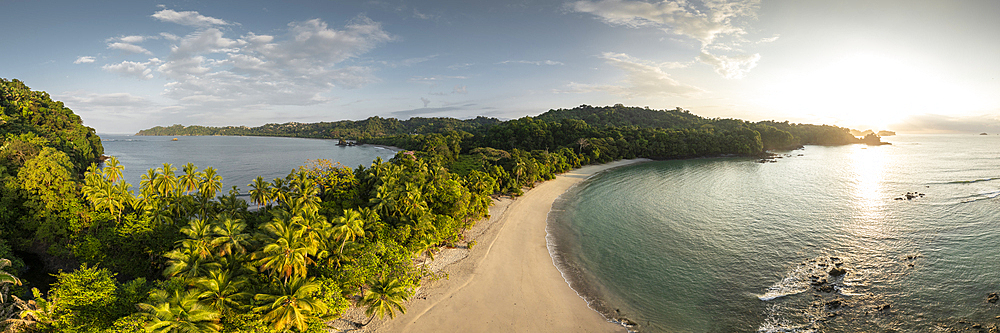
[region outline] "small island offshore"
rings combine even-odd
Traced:
[[[240,135],[320,138],[404,148],[392,159],[353,169],[321,160],[270,181],[258,176],[248,193],[221,188],[222,177],[212,167],[167,164],[147,171],[139,184],[127,184],[122,176],[123,165],[113,156],[105,160],[101,139],[61,102],[16,80],[0,79],[0,170],[1,282],[4,330],[12,332],[195,332],[323,332],[334,330],[428,331],[440,322],[455,324],[446,330],[527,331],[615,331],[631,321],[606,313],[612,324],[593,311],[565,284],[544,247],[545,216],[555,199],[570,186],[601,170],[646,159],[673,159],[719,156],[758,156],[808,145],[882,144],[875,132],[858,139],[846,128],[785,122],[703,118],[683,109],[658,110],[620,105],[550,110],[538,116],[504,121],[492,118],[370,118],[358,121],[270,124],[258,127],[169,126],[143,130],[137,135]],[[469,257],[447,270],[433,268],[434,256],[459,248]],[[509,304],[519,323],[508,327],[498,309],[507,303],[482,304],[476,296],[488,293]],[[484,318],[480,323],[454,314],[459,311]],[[526,265],[520,276],[508,267]],[[403,315],[402,321],[378,321]]]

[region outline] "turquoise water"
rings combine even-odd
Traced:
[[[550,248],[571,285],[601,311],[613,318],[625,317],[637,323],[641,332],[933,332],[996,325],[1000,307],[987,301],[987,294],[1000,291],[1000,148],[1000,136],[956,135],[903,135],[885,138],[894,145],[874,147],[859,145],[833,147],[811,146],[783,153],[776,163],[757,163],[754,159],[726,158],[650,162],[618,168],[597,175],[561,196],[549,216]],[[832,277],[828,272],[834,267],[846,268],[846,275]],[[909,192],[926,194],[910,200],[894,200]]]
[[[336,145],[336,140],[266,137],[190,136],[177,137],[179,141],[172,141],[173,137],[157,136],[137,136],[101,134],[106,156],[115,156],[125,168],[123,174],[134,190],[138,193],[141,177],[148,169],[162,167],[162,163],[170,163],[177,168],[177,174],[183,174],[183,164],[191,162],[202,171],[207,167],[213,167],[223,179],[223,194],[232,186],[238,186],[245,195],[249,189],[248,185],[258,176],[262,176],[267,181],[288,175],[291,170],[307,164],[309,160],[327,159],[355,169],[359,165],[369,166],[377,156],[387,160],[395,155],[394,150],[366,145],[345,147]]]

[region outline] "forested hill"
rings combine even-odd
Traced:
[[[0,77],[0,148],[0,159],[9,172],[15,172],[28,160],[34,157],[45,148],[51,148],[68,156],[77,174],[82,174],[90,164],[103,154],[103,147],[94,129],[83,125],[82,120],[61,102],[53,101],[45,91],[33,91],[19,80],[7,80]]]
[[[215,127],[174,125],[167,127],[159,126],[140,131],[136,135],[180,136],[187,135],[265,136],[344,139],[363,139],[404,134],[416,134],[439,133],[449,131],[473,131],[478,127],[497,124],[500,120],[493,118],[481,117],[465,120],[450,118],[421,118],[417,117],[406,120],[400,120],[393,118],[383,118],[375,116],[364,120],[356,121],[345,120],[334,122],[304,123],[292,122],[280,124],[267,124],[257,127],[237,126]]]
[[[613,106],[599,107],[584,105],[570,109],[558,109],[550,110],[536,117],[537,119],[549,121],[560,121],[564,119],[577,119],[582,120],[593,126],[614,126],[618,127],[629,126],[660,128],[678,128],[693,127],[712,121],[696,115],[679,107],[671,110],[656,110],[647,108],[627,107],[621,104],[617,104]]]

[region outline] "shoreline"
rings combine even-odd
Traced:
[[[333,331],[378,332],[473,331],[478,332],[562,331],[585,332],[625,332],[627,328],[611,321],[598,311],[590,307],[584,297],[571,287],[549,251],[548,240],[548,216],[556,199],[572,187],[600,172],[616,167],[649,161],[649,159],[633,159],[583,167],[558,175],[555,179],[540,183],[517,199],[504,198],[494,199],[494,205],[490,209],[490,218],[480,221],[467,232],[470,240],[475,240],[479,244],[471,249],[464,247],[442,250],[433,261],[419,263],[443,278],[435,280],[426,278],[410,300],[406,304],[407,312],[394,319],[377,319],[361,329],[354,328],[349,322],[367,319],[363,308],[354,307],[333,323]]]

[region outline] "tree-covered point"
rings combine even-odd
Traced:
[[[16,170],[45,147],[51,147],[67,155],[72,162],[76,172],[80,174],[93,162],[103,154],[103,147],[94,129],[83,125],[82,120],[61,102],[53,101],[45,91],[33,91],[19,80],[7,80],[0,77],[0,148],[0,159],[9,172]]]
[[[393,118],[370,117],[364,120],[356,121],[346,120],[334,122],[304,123],[292,122],[280,124],[267,124],[258,127],[236,126],[216,127],[175,125],[167,127],[159,126],[140,131],[136,135],[172,136],[191,135],[265,136],[298,137],[312,138],[347,139],[360,139],[405,134],[422,134],[442,132],[452,130],[471,131],[481,126],[493,124],[501,122],[495,118],[479,117],[473,119],[461,120],[450,118],[421,118],[417,117],[406,120],[400,120]]]
[[[643,157],[663,159],[733,154],[738,155],[756,155],[768,150],[790,149],[807,144],[830,145],[861,143],[846,128],[824,125],[797,124],[771,121],[753,122],[733,119],[703,118],[683,109],[659,110],[618,105],[599,107],[584,105],[575,108],[550,110],[536,117],[527,117],[506,121],[482,117],[466,120],[450,118],[413,118],[406,120],[376,117],[358,121],[270,124],[258,127],[214,127],[174,125],[140,131],[137,135],[249,135],[303,137],[337,139],[352,139],[368,143],[388,144],[410,149],[422,149],[422,136],[455,132],[468,133],[460,142],[462,153],[480,147],[503,149],[544,150],[552,151],[563,147],[575,148],[578,153],[589,148],[598,162],[622,158]]]

